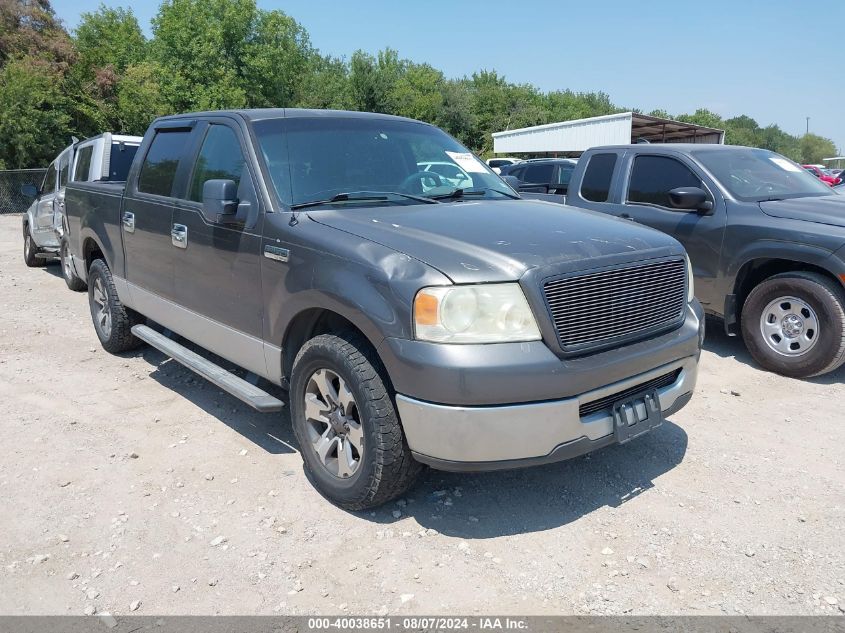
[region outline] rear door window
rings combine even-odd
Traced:
[[[88,181],[91,163],[94,149],[93,145],[89,145],[80,149],[77,154],[77,160],[72,179],[74,181]]]
[[[142,192],[162,196],[171,196],[180,160],[185,151],[185,146],[189,139],[191,132],[187,130],[159,130],[154,137],[143,163],[139,177],[138,190]]]
[[[702,187],[702,182],[686,165],[674,158],[662,156],[640,155],[635,158],[631,173],[627,198],[628,202],[655,205],[671,208],[669,190],[680,187]]]
[[[596,202],[607,202],[609,198],[610,188],[613,173],[617,159],[617,155],[612,153],[601,153],[592,155],[586,168],[581,186],[581,196],[586,200]]]
[[[49,194],[54,192],[56,188],[57,176],[57,163],[53,162],[49,167],[42,186],[41,194]]]
[[[70,178],[71,160],[73,153],[69,151],[62,155],[59,160],[59,187],[64,188],[67,184]]]
[[[538,183],[547,184],[552,182],[554,168],[554,164],[538,164],[536,165],[530,165],[526,167],[525,174],[523,180],[530,183]]]

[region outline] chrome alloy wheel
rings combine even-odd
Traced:
[[[306,426],[312,448],[316,452],[320,463],[331,475],[343,479],[351,477],[360,466],[364,450],[364,439],[358,406],[351,391],[345,381],[336,373],[327,369],[319,369],[312,374],[308,381],[304,397]]]
[[[98,275],[94,281],[92,292],[94,304],[95,304],[94,317],[97,325],[103,337],[107,339],[110,337],[112,324],[108,298],[103,281]]]
[[[819,337],[819,321],[815,312],[806,301],[793,297],[781,297],[769,303],[761,314],[760,322],[761,332],[766,343],[773,351],[784,356],[795,357],[805,354],[814,347]]]

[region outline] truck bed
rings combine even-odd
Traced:
[[[124,261],[121,237],[121,221],[122,199],[126,183],[122,182],[75,182],[69,183],[66,190],[65,205],[68,227],[68,237],[71,253],[81,260],[85,257],[85,239],[96,239],[97,245],[114,265],[113,272],[121,277],[124,273]],[[81,270],[77,266],[77,272],[87,278],[87,270]]]

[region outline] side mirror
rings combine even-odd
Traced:
[[[693,210],[704,212],[712,211],[713,207],[712,202],[707,199],[707,195],[705,191],[698,187],[679,187],[669,191],[670,203],[675,209],[688,211]]]
[[[510,175],[500,175],[501,179],[507,184],[515,191],[518,191],[520,183],[519,179],[514,176]]]
[[[37,198],[39,195],[39,191],[37,186],[33,184],[25,184],[20,187],[20,191],[22,195],[28,198]]]
[[[239,202],[237,198],[237,185],[233,180],[213,179],[204,182],[202,194],[203,204],[203,214],[208,221],[216,223],[228,223],[235,222]]]

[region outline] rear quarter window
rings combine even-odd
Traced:
[[[77,160],[72,179],[74,181],[88,181],[93,152],[94,149],[92,145],[88,145],[79,150],[77,156]]]
[[[596,202],[607,202],[609,198],[610,188],[613,173],[617,160],[617,155],[612,153],[601,153],[593,155],[590,159],[584,174],[580,192],[582,197],[586,200]]]
[[[163,196],[171,196],[177,170],[191,132],[187,130],[164,131],[160,130],[156,134],[145,157],[139,177],[138,190],[141,192]]]

